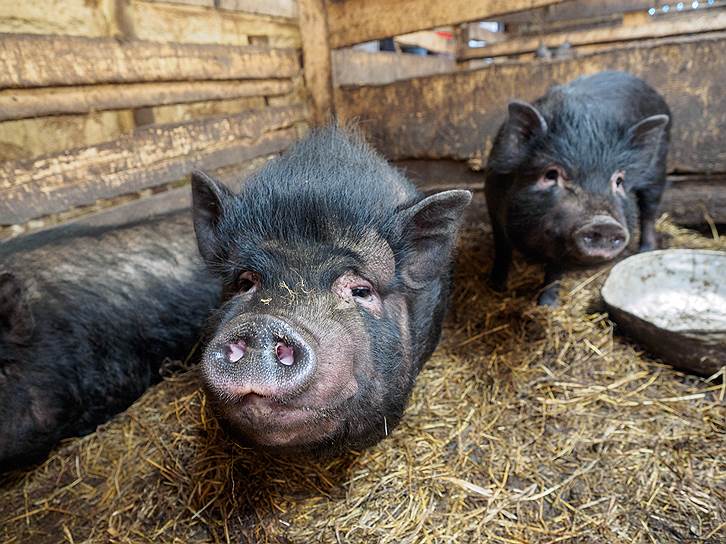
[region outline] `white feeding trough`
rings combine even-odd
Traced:
[[[703,375],[713,375],[726,365],[726,252],[678,249],[647,252],[627,258],[613,267],[602,289],[602,295],[612,318],[624,332],[651,352],[674,366]]]

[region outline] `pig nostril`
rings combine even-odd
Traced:
[[[227,357],[229,361],[233,363],[237,362],[244,357],[246,350],[246,344],[243,340],[239,340],[239,341],[231,343],[227,345]]]
[[[278,360],[281,364],[288,366],[292,365],[295,361],[294,356],[294,351],[292,347],[282,342],[278,342],[275,347],[275,353]]]

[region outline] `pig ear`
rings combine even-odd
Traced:
[[[25,288],[21,282],[14,273],[5,272],[0,274],[0,336],[4,336],[9,342],[21,344],[30,339],[34,326],[34,319],[26,297]]]
[[[654,154],[657,150],[661,141],[663,133],[670,119],[668,115],[662,114],[645,118],[630,128],[628,132],[628,136],[630,144],[635,147]]]
[[[520,101],[511,101],[508,106],[509,114],[509,126],[511,131],[512,137],[520,144],[524,143],[534,136],[545,133],[548,128],[546,121],[542,115],[535,107],[528,103]]]
[[[463,212],[473,196],[467,190],[452,190],[435,194],[402,211],[401,220],[403,235],[410,245],[410,251],[406,253],[401,263],[402,275],[405,284],[414,289],[422,287],[440,274],[448,264],[456,241],[456,237],[463,218]]]
[[[225,203],[234,198],[234,194],[223,184],[201,171],[194,171],[192,175],[192,202],[194,227],[200,252],[204,260],[209,263],[217,261],[220,254],[220,248],[218,227],[225,208]]]

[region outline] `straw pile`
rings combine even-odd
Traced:
[[[88,437],[67,441],[46,463],[33,471],[6,476],[0,487],[0,539],[4,542],[271,542],[275,543],[554,542],[718,543],[726,541],[726,389],[721,378],[706,380],[679,373],[643,354],[636,345],[619,336],[601,309],[598,292],[605,275],[602,271],[573,275],[564,283],[562,307],[553,311],[532,305],[542,276],[538,268],[517,262],[508,294],[494,294],[484,284],[490,253],[478,229],[464,235],[453,304],[441,346],[420,376],[404,420],[386,441],[371,449],[324,461],[269,457],[227,443],[207,408],[193,372],[172,376],[150,391],[129,410]],[[726,240],[712,240],[662,222],[659,227],[670,247],[726,248]]]

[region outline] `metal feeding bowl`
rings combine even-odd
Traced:
[[[626,334],[644,346],[647,350],[676,367],[707,376],[717,373],[726,363],[726,253],[717,251],[676,249],[656,251],[635,255],[620,262],[613,267],[602,289],[602,295],[612,318]]]

